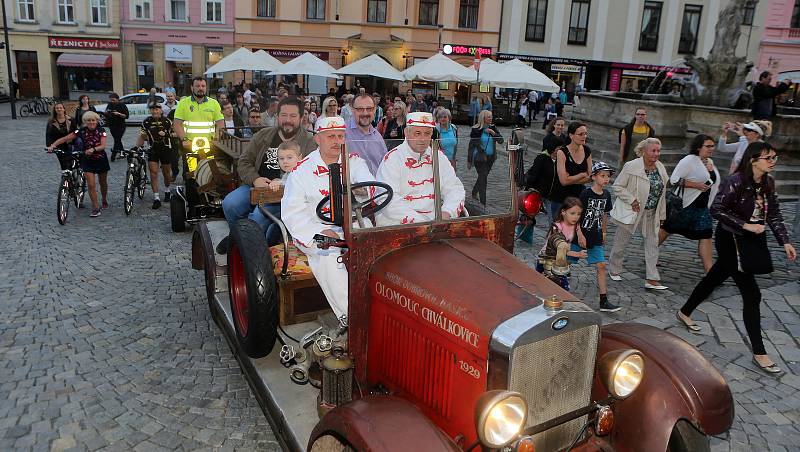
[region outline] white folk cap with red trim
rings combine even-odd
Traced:
[[[406,121],[406,126],[417,126],[422,127],[435,128],[436,124],[433,116],[431,113],[423,112],[412,112],[407,114]]]
[[[318,119],[315,125],[315,132],[318,133],[326,131],[337,130],[345,131],[346,128],[344,119],[335,115],[330,117],[324,117]]]

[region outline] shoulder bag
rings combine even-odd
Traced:
[[[685,181],[681,178],[677,184],[673,185],[666,194],[666,221],[672,223],[678,218],[683,208],[683,197],[685,185]]]

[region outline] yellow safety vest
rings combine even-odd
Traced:
[[[194,96],[188,96],[181,99],[176,108],[175,119],[182,120],[186,138],[191,139],[198,136],[203,136],[213,141],[215,131],[215,122],[224,119],[219,105],[216,100],[206,97],[203,101],[198,103]]]

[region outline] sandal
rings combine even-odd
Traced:
[[[765,366],[761,364],[757,361],[755,357],[753,357],[753,361],[756,366],[763,371],[769,374],[776,374],[781,373],[784,371],[778,367],[775,363],[771,363],[771,364]]]
[[[677,320],[686,327],[689,332],[693,333],[697,333],[701,331],[701,327],[691,321],[691,319],[688,321],[683,318],[680,311],[676,311],[676,316]]]

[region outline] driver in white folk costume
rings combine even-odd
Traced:
[[[342,117],[327,117],[318,119],[315,129],[316,133],[314,139],[319,147],[299,162],[287,179],[281,204],[281,217],[299,250],[307,255],[311,270],[323,291],[337,318],[342,319],[348,315],[348,279],[346,265],[340,261],[341,249],[333,246],[326,249],[318,248],[312,238],[317,234],[339,239],[343,239],[343,231],[341,227],[327,224],[317,217],[316,208],[319,202],[329,194],[329,177],[328,164],[341,163],[340,152],[345,140],[346,125]],[[348,167],[351,183],[375,181],[365,161],[356,154],[349,154]]]
[[[405,134],[405,141],[385,155],[377,171],[377,180],[390,185],[394,191],[392,200],[385,209],[375,215],[378,226],[384,226],[432,221],[435,215],[434,208],[434,189],[433,164],[431,142],[433,131],[436,125],[432,114],[425,112],[412,112],[407,115]],[[462,183],[456,175],[445,154],[439,149],[439,181],[442,199],[442,219],[457,218],[464,210],[465,189]]]

